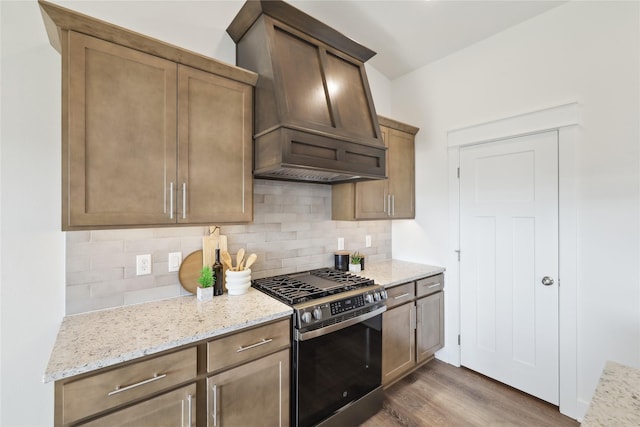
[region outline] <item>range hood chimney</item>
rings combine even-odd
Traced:
[[[237,45],[237,65],[258,73],[259,77],[255,91],[254,114],[254,177],[261,178],[327,183],[335,183],[386,178],[386,150],[381,134],[363,62],[374,56],[374,52],[283,1],[248,0],[226,30]]]

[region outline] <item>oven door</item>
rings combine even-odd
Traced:
[[[387,307],[383,306],[374,311],[349,320],[309,332],[299,332],[295,334],[293,354],[293,419],[297,426],[310,426],[318,424],[343,408],[354,403],[381,385],[382,313]]]

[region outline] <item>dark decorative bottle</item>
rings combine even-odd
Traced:
[[[223,267],[220,261],[220,249],[216,247],[215,252],[215,261],[212,268],[213,275],[215,279],[214,290],[214,294],[215,296],[223,294]]]

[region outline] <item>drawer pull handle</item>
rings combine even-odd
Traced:
[[[188,424],[186,424],[190,427],[192,426],[192,404],[193,406],[192,400],[192,396],[190,393],[187,397],[187,405],[188,409],[187,420]]]
[[[433,284],[427,287],[430,289],[432,288],[441,286],[441,283],[439,282],[434,284]]]
[[[112,396],[125,391],[153,382],[157,381],[166,377],[168,374],[163,374],[159,375],[155,373],[153,377],[134,384],[129,385],[124,387],[116,386],[115,390],[112,391],[107,394],[108,396]]]
[[[244,351],[260,346],[267,344],[273,341],[273,339],[262,339],[262,341],[261,341],[245,347],[241,346],[237,349],[237,351],[238,353]]]
[[[217,386],[215,383],[212,387],[212,400],[213,398],[212,406],[212,410],[213,426],[216,427],[217,425],[217,396]]]
[[[397,296],[394,296],[394,300],[400,299],[405,297],[409,296],[409,293],[404,293]]]

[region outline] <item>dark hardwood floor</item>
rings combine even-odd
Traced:
[[[389,427],[404,426],[408,427],[429,426],[501,426],[541,426],[561,427],[566,426],[579,426],[578,422],[561,414],[557,407],[465,368],[458,368],[438,360],[434,360],[387,389],[383,409],[360,427]]]

